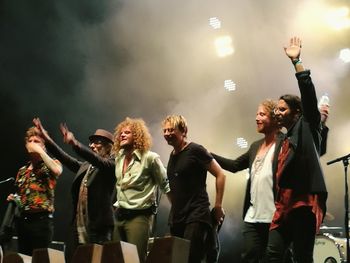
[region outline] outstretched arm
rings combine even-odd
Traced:
[[[249,151],[247,152],[236,159],[235,160],[226,158],[218,155],[214,153],[210,153],[221,167],[222,169],[235,173],[239,171],[243,170],[249,167]]]
[[[75,138],[74,134],[69,130],[67,125],[65,124],[67,123],[61,123],[60,126],[60,130],[63,137],[63,139],[64,143],[69,144],[73,146],[77,146],[79,143]]]
[[[63,139],[65,143],[71,145],[76,153],[85,160],[92,164],[94,166],[98,166],[96,167],[108,169],[114,172],[115,166],[115,161],[111,158],[107,157],[103,157],[96,153],[88,147],[78,141],[65,123],[61,123],[60,126],[60,130],[63,136]]]
[[[82,163],[68,154],[59,147],[49,135],[45,128],[43,126],[39,118],[35,118],[34,117],[33,122],[37,129],[41,132],[40,136],[44,139],[46,145],[50,153],[52,154],[65,165],[73,172],[77,172],[79,169],[81,164]]]

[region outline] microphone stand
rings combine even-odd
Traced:
[[[345,225],[346,245],[346,251],[347,251],[346,255],[347,259],[346,262],[350,262],[349,259],[350,250],[349,241],[349,199],[347,177],[347,169],[349,164],[350,154],[343,156],[328,162],[327,161],[327,165],[328,165],[341,161],[343,162],[345,178],[345,194],[344,198],[345,214],[345,222],[344,227]]]
[[[8,178],[4,180],[0,181],[0,185],[1,184],[11,181],[14,181],[15,179],[13,177],[9,177],[11,178]]]

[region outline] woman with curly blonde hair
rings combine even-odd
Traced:
[[[117,201],[114,205],[116,208],[116,218],[114,236],[114,241],[124,241],[136,245],[141,263],[145,262],[146,258],[148,241],[153,220],[157,205],[156,200],[156,188],[159,187],[163,192],[168,194],[170,190],[169,184],[166,175],[166,170],[163,165],[158,154],[149,150],[151,146],[151,136],[145,123],[142,119],[134,119],[128,117],[116,126],[114,136],[115,140],[114,145],[114,149],[116,153],[116,172],[117,182],[116,186],[117,192]]]

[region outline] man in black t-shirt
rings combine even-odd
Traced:
[[[207,150],[201,145],[187,141],[187,124],[185,118],[180,115],[172,115],[167,117],[162,124],[164,137],[168,144],[174,148],[170,155],[167,171],[171,192],[172,205],[169,218],[170,230],[172,235],[187,239],[191,241],[190,253],[188,262],[195,263],[200,263],[205,255],[205,245],[206,237],[211,229],[212,223],[209,206],[210,206],[206,185],[207,171],[216,177],[216,196],[214,208],[215,220],[219,223],[223,222],[224,212],[222,204],[225,182],[225,176],[222,169]]]

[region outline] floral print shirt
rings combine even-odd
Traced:
[[[27,212],[40,212],[45,211],[54,212],[54,191],[56,184],[58,176],[54,175],[45,164],[43,161],[38,166],[33,169],[29,169],[30,163],[20,168],[17,174],[16,179],[15,185],[17,186],[17,193],[20,198],[22,211]],[[56,159],[55,161],[59,163]]]

